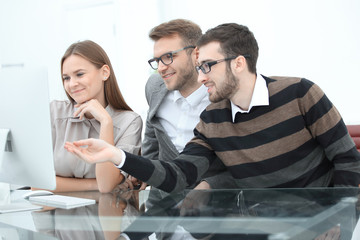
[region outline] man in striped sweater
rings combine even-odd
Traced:
[[[151,185],[169,192],[179,191],[199,180],[217,155],[227,167],[227,171],[221,174],[221,181],[209,183],[204,181],[200,183],[200,188],[217,188],[310,187],[355,186],[360,185],[360,157],[341,117],[337,110],[318,86],[307,79],[288,77],[266,77],[257,73],[256,66],[258,55],[258,46],[253,34],[247,27],[232,23],[221,25],[209,30],[202,36],[197,45],[199,51],[197,71],[199,72],[198,80],[208,88],[209,97],[212,103],[204,110],[194,131],[194,137],[186,146],[182,153],[173,162],[165,162],[157,160],[151,160],[127,153],[113,147],[99,140],[85,140],[66,144],[66,148],[71,152],[91,163],[107,161],[111,161],[121,169]]]

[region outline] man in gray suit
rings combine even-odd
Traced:
[[[193,130],[198,122],[200,114],[210,102],[208,98],[207,90],[204,86],[197,82],[198,75],[195,68],[197,52],[195,45],[198,39],[202,36],[202,32],[199,26],[190,21],[182,19],[178,19],[163,23],[155,27],[150,31],[149,36],[154,42],[154,58],[150,59],[149,63],[152,68],[158,72],[150,76],[145,88],[145,92],[149,107],[146,123],[145,135],[142,147],[142,154],[145,158],[170,160],[175,158],[183,149],[185,145],[193,136]]]
[[[146,123],[145,136],[142,145],[142,156],[151,159],[160,159],[168,161],[176,158],[193,136],[193,130],[199,121],[199,117],[201,113],[210,102],[208,98],[207,88],[196,81],[198,76],[195,66],[197,55],[197,51],[195,44],[202,35],[202,31],[198,25],[188,20],[182,19],[176,19],[171,21],[163,23],[155,27],[150,31],[149,36],[154,42],[154,57],[148,61],[151,67],[158,72],[150,76],[146,85],[145,91],[146,97],[149,107]],[[211,170],[205,176],[211,176]],[[166,196],[162,192],[161,197]]]

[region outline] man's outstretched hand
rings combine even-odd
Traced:
[[[91,164],[105,162],[109,161],[117,165],[121,164],[122,158],[122,154],[121,150],[109,144],[102,140],[98,139],[84,139],[86,140],[81,140],[73,142],[66,142],[64,148],[69,152],[75,155],[79,158]]]

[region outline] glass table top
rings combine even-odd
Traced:
[[[97,204],[70,209],[53,208],[44,206],[42,210],[28,212],[28,217],[24,218],[24,213],[13,213],[0,215],[0,231],[15,229],[19,235],[28,236],[47,239],[175,239],[269,239],[273,240],[290,239],[352,239],[352,235],[358,219],[359,206],[359,188],[310,188],[308,189],[250,189],[195,191],[188,190],[174,194],[168,194],[155,190],[116,192],[105,194],[94,192],[63,193],[67,195],[95,199]],[[33,223],[33,229],[23,229],[22,225],[28,224]],[[332,234],[333,238],[328,238]]]

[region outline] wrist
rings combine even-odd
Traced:
[[[202,181],[194,188],[198,190],[201,189],[211,189],[211,187],[209,183],[205,181]]]
[[[125,152],[120,149],[116,148],[116,151],[113,158],[112,159],[113,164],[118,168],[120,169],[124,164],[126,157]]]
[[[107,126],[112,128],[113,126],[113,121],[111,117],[110,116],[110,115],[106,116],[105,116],[99,121],[102,127],[106,127]]]

